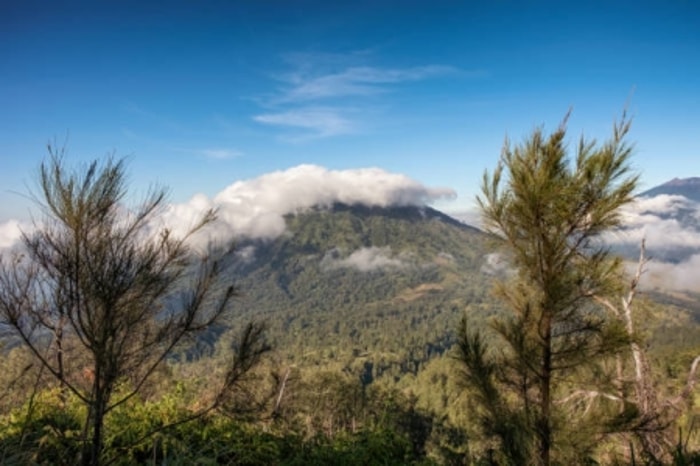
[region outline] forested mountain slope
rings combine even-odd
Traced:
[[[332,209],[316,209],[286,217],[287,229],[285,234],[272,241],[239,241],[234,251],[227,259],[227,278],[241,290],[241,297],[236,301],[233,322],[251,315],[268,322],[271,341],[294,361],[347,360],[369,352],[395,370],[416,372],[420,363],[450,347],[456,323],[464,311],[484,317],[496,309],[489,299],[491,280],[498,267],[490,253],[494,245],[486,234],[430,208],[404,207],[383,208],[336,204]]]
[[[499,311],[499,305],[491,296],[493,278],[508,273],[508,267],[497,255],[498,242],[483,232],[427,207],[396,207],[386,208],[336,204],[332,209],[320,208],[286,216],[287,229],[285,234],[273,240],[239,240],[234,250],[226,259],[226,279],[222,285],[235,284],[242,294],[234,305],[231,321],[233,328],[251,316],[268,323],[270,340],[286,363],[307,365],[328,364],[360,368],[366,382],[387,374],[396,379],[407,373],[417,373],[424,363],[452,347],[457,323],[466,311],[478,324]],[[658,291],[649,297],[668,304],[669,312],[656,312],[650,332],[666,348],[673,343],[674,330],[683,327],[685,344],[692,345],[699,338],[694,323],[700,310],[695,295],[672,298]]]

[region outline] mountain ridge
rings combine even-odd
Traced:
[[[652,197],[663,194],[672,195],[681,195],[693,201],[700,202],[700,177],[677,178],[677,177],[647,190],[638,195],[641,197]]]

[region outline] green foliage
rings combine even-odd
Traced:
[[[279,463],[287,466],[316,465],[320,466],[329,464],[346,465],[398,465],[413,464],[417,461],[411,457],[410,446],[405,438],[390,430],[380,430],[374,431],[364,430],[354,434],[346,434],[330,439],[326,437],[315,437],[303,444],[293,455]]]
[[[73,396],[67,402],[63,401],[59,390],[48,390],[40,393],[6,415],[0,417],[0,464],[36,464],[73,465],[78,461],[81,445],[82,418],[84,414],[84,410]]]
[[[679,428],[678,440],[672,453],[673,463],[674,466],[687,466],[700,464],[700,451],[690,451],[688,447],[688,443],[693,434],[697,434],[695,425],[691,424],[689,431],[684,437],[683,428]]]
[[[510,465],[526,464],[528,459],[532,457],[531,442],[533,428],[526,417],[529,413],[520,406],[513,406],[505,397],[509,395],[502,388],[503,373],[502,362],[487,356],[487,349],[481,333],[470,331],[468,320],[464,317],[460,327],[456,358],[463,363],[462,383],[472,388],[472,399],[478,406],[478,419],[486,436],[497,436],[501,441],[504,458]],[[519,390],[526,390],[530,387],[526,376],[512,383],[520,382]],[[519,340],[521,346],[524,339]]]
[[[159,431],[156,435],[143,435],[150,431],[187,417],[189,408],[185,402],[187,394],[181,391],[173,391],[157,401],[144,401],[134,398],[117,408],[106,424],[105,457],[110,464],[121,465],[145,464],[198,465],[228,464],[235,465],[400,465],[424,462],[424,455],[416,451],[408,435],[398,429],[378,426],[360,429],[355,432],[344,431],[330,437],[321,432],[306,438],[289,431],[273,433],[255,425],[242,423],[231,418],[213,413],[192,422],[177,424]],[[0,419],[0,459],[3,464],[42,464],[71,465],[78,461],[81,447],[80,432],[83,409],[79,401],[73,398],[64,402],[59,399],[58,391],[41,393],[31,416],[25,406]]]
[[[566,130],[564,124],[548,136],[538,128],[522,144],[512,147],[506,143],[500,161],[492,175],[485,173],[479,203],[486,228],[503,240],[502,249],[518,274],[497,284],[496,293],[511,312],[510,316],[493,319],[491,326],[500,339],[501,351],[489,353],[481,332],[471,330],[465,318],[459,333],[458,357],[466,373],[465,383],[472,388],[475,400],[483,411],[482,423],[485,434],[498,437],[509,463],[550,465],[552,451],[556,451],[567,442],[560,405],[555,400],[559,390],[581,371],[625,344],[624,332],[605,318],[605,313],[593,305],[592,296],[608,294],[618,286],[619,260],[614,259],[599,239],[600,234],[620,224],[620,207],[631,201],[638,177],[630,174],[629,158],[632,151],[624,140],[630,124],[624,121],[614,126],[612,139],[600,145],[581,139],[574,160],[569,160],[565,142]]]

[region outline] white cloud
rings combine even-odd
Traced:
[[[307,108],[302,108],[276,113],[261,114],[253,117],[254,120],[260,123],[304,130],[307,131],[288,138],[293,141],[299,141],[316,138],[320,138],[352,133],[355,129],[353,123],[340,113],[342,112],[338,109],[324,107],[311,107]]]
[[[315,165],[302,165],[282,171],[272,172],[253,179],[235,182],[211,199],[199,194],[186,203],[169,206],[162,220],[177,233],[183,233],[197,221],[207,208],[217,208],[219,219],[198,238],[225,240],[238,236],[269,239],[277,237],[287,230],[283,215],[302,211],[315,206],[331,207],[334,203],[355,204],[385,207],[397,205],[424,205],[438,199],[454,197],[454,191],[447,189],[431,189],[404,175],[391,173],[378,168],[370,168],[346,170],[331,170]]]
[[[660,289],[666,291],[691,291],[700,292],[700,254],[694,254],[686,260],[678,264],[674,263],[650,261],[646,266],[645,272],[640,282],[640,286],[645,289]],[[626,264],[629,273],[632,274],[636,270],[637,264],[632,262]]]
[[[505,257],[499,253],[490,253],[485,256],[485,261],[481,268],[481,272],[488,275],[500,276],[501,275],[511,275],[515,273],[515,271]]]
[[[155,219],[154,224],[149,234],[162,228],[166,227],[172,231],[175,235],[180,236],[184,235],[200,222],[204,214],[210,209],[216,208],[213,203],[206,195],[198,194],[191,198],[189,202],[185,203],[168,205],[159,218]],[[225,225],[217,225],[217,231],[213,230],[213,225],[209,225],[197,234],[196,243],[204,245],[209,241],[225,239],[222,229]]]
[[[22,230],[27,231],[30,227],[16,220],[12,219],[0,224],[0,252],[4,249],[10,248],[19,242],[22,235]]]
[[[637,198],[631,206],[632,210],[639,212],[676,213],[680,210],[683,209],[693,208],[696,203],[681,195],[672,195],[662,194],[658,196]]]
[[[214,159],[229,159],[238,157],[243,156],[241,152],[236,150],[219,148],[212,148],[208,149],[201,149],[194,151],[199,155],[203,157]]]
[[[681,248],[700,248],[700,225],[685,221],[681,222],[676,218],[670,218],[686,212],[688,218],[697,218],[700,211],[700,204],[692,201],[682,196],[672,195],[660,195],[649,198],[640,198],[625,208],[622,215],[624,230],[606,234],[604,238],[608,244],[626,246],[638,246],[642,239],[646,239],[647,248],[651,251],[671,251]]]
[[[256,248],[253,246],[249,245],[239,249],[237,249],[235,253],[236,257],[244,263],[248,263],[252,262],[255,258],[255,254]]]
[[[401,69],[390,69],[365,66],[349,67],[338,72],[312,76],[294,75],[288,80],[292,86],[288,89],[280,100],[286,102],[306,101],[351,96],[357,96],[374,94],[385,90],[387,84],[395,84],[408,81],[416,81],[447,74],[454,72],[454,68],[437,65],[424,66]]]
[[[687,290],[700,291],[700,224],[699,220],[700,204],[679,195],[656,195],[658,196],[640,198],[625,208],[623,212],[624,230],[607,234],[604,241],[614,246],[621,246],[634,255],[637,255],[642,240],[646,240],[647,254],[650,259],[640,286],[647,288],[658,288],[666,290]],[[631,261],[628,265],[631,274],[637,264]]]
[[[336,203],[386,207],[390,206],[425,205],[442,198],[454,198],[454,190],[442,188],[437,189],[429,188],[402,174],[391,173],[379,168],[369,168],[342,170],[331,170],[315,165],[300,165],[286,170],[273,172],[251,179],[235,182],[212,198],[201,194],[194,195],[188,202],[168,205],[148,230],[152,233],[163,227],[169,227],[175,235],[183,235],[198,223],[207,209],[216,209],[218,216],[216,221],[198,233],[193,240],[194,244],[201,246],[211,240],[226,242],[238,237],[273,239],[285,233],[286,227],[284,215],[303,211],[316,206],[329,207]],[[0,225],[0,248],[7,248],[16,242],[20,234],[20,224],[14,220]]]
[[[273,77],[282,84],[273,94],[260,99],[260,103],[267,111],[252,117],[258,123],[302,130],[301,134],[286,135],[284,139],[294,142],[354,133],[364,126],[357,121],[358,115],[368,115],[369,96],[374,96],[393,90],[402,83],[416,82],[451,74],[462,74],[457,68],[434,64],[401,68],[392,68],[368,66],[369,54],[360,52],[348,54],[300,53],[288,55],[286,60],[291,69]],[[346,105],[355,107],[351,112]],[[376,99],[371,102],[376,109]],[[347,104],[351,97],[353,103]]]
[[[395,269],[404,267],[405,265],[400,259],[392,257],[392,253],[390,247],[365,247],[352,252],[347,258],[336,258],[337,250],[323,257],[321,264],[322,268],[330,269],[341,268],[354,268],[362,272],[368,272],[383,269]]]

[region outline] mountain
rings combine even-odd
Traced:
[[[489,317],[500,312],[500,304],[491,297],[493,277],[506,275],[508,269],[494,252],[497,246],[494,239],[483,232],[427,207],[396,207],[384,208],[337,204],[330,209],[320,208],[286,216],[286,233],[272,240],[241,240],[226,260],[226,284],[234,282],[242,293],[229,324],[235,328],[251,317],[268,322],[270,338],[284,364],[305,365],[338,365],[341,369],[359,373],[366,383],[385,375],[397,380],[407,374],[416,374],[425,363],[448,350],[454,342],[454,330],[466,311],[477,324],[484,324]],[[663,331],[667,342],[682,319],[690,334],[688,341],[697,341],[693,315],[700,315],[700,299],[696,296],[678,296],[673,299],[657,292],[653,297],[668,304]]]
[[[672,195],[680,195],[696,202],[700,202],[700,177],[691,177],[682,179],[676,178],[660,185],[652,188],[640,194],[640,197],[654,197],[661,194]]]
[[[234,284],[240,292],[226,326],[236,330],[251,318],[267,323],[269,339],[282,366],[331,366],[358,374],[368,383],[380,376],[396,380],[408,374],[416,374],[428,361],[446,352],[452,345],[459,320],[467,312],[475,325],[482,325],[501,310],[500,304],[491,295],[493,280],[509,273],[507,266],[498,256],[496,240],[482,231],[428,207],[371,207],[336,203],[331,208],[319,207],[284,216],[284,233],[271,239],[238,239],[233,251],[224,256],[221,288]],[[665,344],[672,345],[681,321],[689,343],[700,341],[695,322],[700,313],[700,296],[687,293],[666,294],[656,291],[652,298],[665,304],[666,313],[660,313]],[[197,349],[186,350],[185,358],[195,351],[210,349],[217,341],[229,341],[224,328],[217,328],[197,342]],[[655,276],[652,272],[644,277],[645,283]],[[658,290],[666,291],[665,282]]]
[[[294,362],[319,363],[327,360],[350,362],[359,356],[371,356],[374,376],[390,370],[395,374],[417,371],[421,363],[451,347],[453,331],[465,310],[482,320],[497,309],[490,296],[492,278],[502,267],[490,252],[493,246],[489,235],[428,207],[394,207],[386,208],[336,204],[331,209],[319,208],[286,216],[286,233],[273,240],[241,240],[226,260],[226,284],[234,282],[242,293],[235,306],[235,314],[230,323],[235,326],[251,316],[268,322],[270,335],[276,347],[285,349],[286,357]]]

